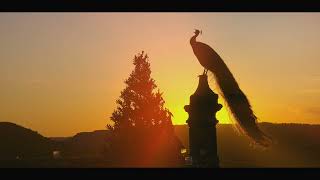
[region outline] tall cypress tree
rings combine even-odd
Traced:
[[[143,52],[135,56],[133,60],[134,68],[128,79],[125,80],[126,87],[121,92],[120,98],[116,101],[118,106],[113,112],[111,117],[112,125],[107,125],[108,129],[112,131],[111,146],[111,152],[114,158],[114,163],[125,166],[172,166],[177,165],[182,162],[180,151],[182,145],[175,135],[171,119],[172,115],[170,111],[164,107],[165,102],[159,90],[156,90],[157,86],[154,79],[151,76],[151,70],[148,56]]]

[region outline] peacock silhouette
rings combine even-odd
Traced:
[[[197,42],[196,37],[203,32],[196,29],[193,37],[189,40],[191,45],[194,53],[200,63],[204,68],[204,74],[207,74],[208,69],[213,75],[218,89],[218,93],[222,96],[229,114],[231,115],[236,122],[237,127],[245,134],[255,143],[261,145],[265,147],[270,145],[272,139],[260,130],[257,124],[257,118],[254,113],[251,107],[249,100],[239,87],[237,82],[229,69],[225,63],[219,55],[208,45],[201,42]]]

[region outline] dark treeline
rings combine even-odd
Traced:
[[[217,127],[218,149],[221,167],[320,167],[320,159],[318,154],[320,151],[320,143],[318,140],[320,137],[320,125],[292,124],[283,124],[261,123],[258,125],[273,137],[275,143],[268,149],[264,149],[250,146],[250,142],[244,135],[238,135],[231,124],[219,124]],[[110,167],[114,166],[109,159],[112,154],[107,154],[106,150],[110,145],[110,130],[101,130],[92,132],[80,133],[72,137],[64,138],[46,138],[42,136],[38,134],[32,138],[27,138],[23,141],[16,140],[22,137],[16,132],[20,129],[24,129],[22,136],[25,137],[35,133],[35,132],[13,124],[1,122],[0,125],[1,130],[6,129],[11,126],[11,132],[7,131],[1,131],[0,136],[1,142],[0,155],[0,167],[13,167],[18,164],[21,167]],[[176,135],[185,147],[188,148],[188,125],[175,125],[174,130]],[[30,148],[25,159],[15,160],[15,153],[21,154],[26,147]],[[62,159],[52,159],[52,153],[57,147],[61,147]],[[29,157],[35,156],[42,156],[47,154],[50,158],[35,160],[30,163],[25,163]],[[43,138],[50,142],[39,146],[37,142]],[[9,143],[11,142],[21,142],[19,143]]]

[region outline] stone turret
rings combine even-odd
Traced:
[[[206,73],[199,76],[199,83],[197,88],[194,94],[190,96],[190,104],[185,106],[185,110],[190,115],[187,121],[189,128],[189,135],[190,155],[192,159],[192,167],[219,167],[219,160],[217,152],[216,124],[219,122],[216,118],[216,112],[222,108],[222,104],[218,104],[218,95],[211,90],[209,86]]]

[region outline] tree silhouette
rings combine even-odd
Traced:
[[[174,130],[171,119],[172,115],[170,111],[164,107],[165,102],[159,89],[156,91],[157,86],[154,79],[151,76],[151,70],[148,56],[142,52],[135,56],[133,60],[134,68],[128,79],[125,80],[126,87],[121,93],[120,98],[116,101],[118,106],[117,107],[112,114],[111,119],[113,125],[107,124],[108,129],[112,131],[111,146],[111,151],[115,164],[123,166],[169,166],[176,165],[182,162],[181,159],[180,151],[182,147],[181,143],[174,134]]]

